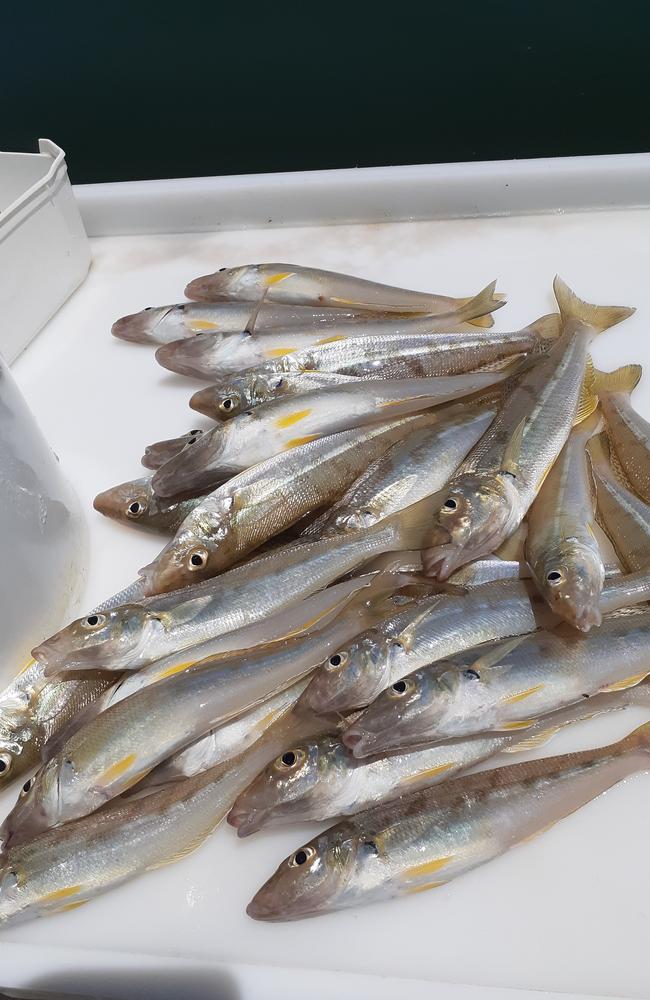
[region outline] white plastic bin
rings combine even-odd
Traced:
[[[10,364],[82,281],[87,273],[91,258],[90,247],[70,183],[63,150],[50,140],[40,139],[38,153],[0,152],[0,352]]]

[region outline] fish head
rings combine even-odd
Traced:
[[[76,620],[31,651],[34,658],[44,664],[46,676],[50,676],[64,670],[85,669],[108,669],[112,670],[129,669],[149,660],[141,658],[147,655],[147,648],[164,629],[162,617],[139,604],[125,604],[111,610],[93,613]]]
[[[200,301],[217,301],[230,298],[243,299],[250,299],[252,303],[264,292],[267,286],[258,272],[258,268],[248,265],[232,268],[223,267],[212,273],[195,278],[185,287],[185,296],[191,300]]]
[[[232,534],[233,496],[225,496],[218,499],[214,496],[209,507],[205,506],[195,512],[179,530],[175,536],[151,563],[141,569],[139,574],[145,578],[145,593],[151,595],[167,592],[208,579],[233,562],[236,558],[235,545]]]
[[[160,322],[166,319],[170,320],[181,307],[177,306],[163,306],[161,307],[148,307],[137,313],[128,315],[119,319],[112,325],[111,332],[116,338],[135,343],[159,343],[156,333],[156,328]],[[179,312],[179,338],[181,334],[182,322],[181,317],[183,313]]]
[[[538,581],[545,598],[552,610],[558,615],[580,630],[586,632],[593,626],[600,626],[602,618],[599,608],[599,601],[604,579],[604,571],[601,558],[596,552],[587,546],[572,543],[548,553],[540,568]]]
[[[353,509],[342,511],[335,516],[333,524],[334,529],[340,533],[354,532],[370,528],[380,521],[380,512],[369,505]]]
[[[0,789],[39,763],[39,749],[43,739],[43,735],[29,699],[0,701]]]
[[[0,827],[0,842],[3,851],[31,839],[39,833],[69,819],[74,813],[68,813],[70,803],[77,805],[75,790],[75,766],[68,756],[55,755],[21,786],[17,802]],[[78,793],[83,797],[83,789]]]
[[[202,377],[211,370],[216,361],[216,353],[222,345],[226,345],[236,336],[218,331],[206,331],[191,337],[168,342],[158,347],[155,353],[156,360],[163,367],[173,372],[191,377]]]
[[[392,651],[390,641],[377,630],[372,628],[367,630],[344,649],[338,650],[322,663],[315,673],[300,699],[299,704],[306,706],[318,714],[326,714],[332,712],[343,712],[367,705],[387,685],[390,672]]]
[[[343,822],[325,832],[297,850],[280,865],[274,874],[256,894],[247,908],[247,914],[255,919],[269,921],[298,919],[342,908],[354,902],[354,872],[363,866],[365,859],[374,860],[377,855],[377,848],[373,841],[363,839],[356,833],[352,824]]]
[[[463,735],[477,731],[477,719],[483,719],[491,698],[490,686],[479,670],[450,661],[440,661],[401,678],[385,689],[342,735],[342,741],[352,752],[355,757],[365,757],[375,754],[410,747],[444,738]]]
[[[154,498],[150,478],[141,478],[115,486],[97,495],[93,502],[94,509],[106,516],[118,521],[135,523],[146,519],[146,515],[150,512]]]
[[[244,379],[235,379],[231,380],[222,380],[214,383],[209,386],[194,393],[190,399],[190,407],[212,419],[226,421],[239,414],[249,405],[250,401],[246,393]]]
[[[173,457],[182,451],[185,447],[193,445],[203,435],[204,430],[196,428],[176,438],[160,441],[146,447],[141,461],[145,467],[154,470],[158,469]]]
[[[309,805],[317,788],[329,771],[333,752],[341,745],[333,736],[318,740],[307,741],[289,748],[268,765],[236,800],[227,821],[236,828],[240,837],[248,836],[261,828],[297,818],[302,819],[309,818]]]
[[[508,472],[495,474],[469,473],[458,476],[441,494],[441,504],[435,517],[429,545],[422,553],[423,568],[428,575],[444,580],[462,565],[493,551],[515,530],[523,515],[522,504],[513,478]]]
[[[207,492],[232,474],[233,470],[219,464],[226,454],[232,424],[220,425],[205,433],[190,447],[184,449],[172,457],[154,473],[152,480],[152,488],[157,495],[168,498],[186,495],[196,495],[204,490]]]

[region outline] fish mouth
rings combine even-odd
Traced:
[[[602,616],[599,608],[588,605],[575,611],[572,616],[571,620],[575,627],[581,631],[586,633],[593,627],[599,627],[602,622]]]
[[[279,911],[272,898],[267,899],[267,887],[263,886],[253,898],[246,908],[247,915],[253,919],[268,922],[285,922],[319,915],[320,911],[304,905],[298,905],[297,900]]]
[[[352,753],[355,758],[361,758],[373,755],[378,751],[379,735],[370,731],[352,726],[343,733],[341,737],[343,743]]]
[[[203,365],[201,363],[201,356],[203,352],[203,342],[199,343],[199,338],[187,340],[177,340],[160,346],[155,352],[155,358],[162,367],[175,373],[191,377],[205,377]]]
[[[93,501],[93,508],[98,512],[106,516],[111,517],[115,516],[114,505],[112,501],[112,490],[107,490],[96,495]]]
[[[211,276],[200,276],[189,282],[184,291],[185,297],[194,301],[215,301],[218,297],[211,290],[213,284]]]
[[[144,596],[148,597],[173,591],[184,586],[184,581],[180,581],[175,578],[173,572],[167,571],[159,566],[158,558],[138,570],[138,574],[144,580]]]
[[[192,395],[189,401],[190,408],[212,419],[222,420],[223,416],[215,401],[214,387],[207,387],[196,392]]]
[[[264,816],[251,811],[233,806],[227,817],[227,823],[236,829],[238,837],[244,838],[258,831],[263,826]]]
[[[443,581],[447,579],[451,574],[465,562],[470,560],[464,558],[464,550],[453,544],[444,544],[424,549],[421,554],[423,570],[427,576]]]

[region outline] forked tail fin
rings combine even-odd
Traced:
[[[564,328],[570,323],[577,323],[583,326],[590,327],[596,331],[601,332],[621,322],[635,312],[635,308],[620,306],[597,306],[586,302],[578,297],[560,277],[556,276],[553,283],[553,288],[560,312]]]

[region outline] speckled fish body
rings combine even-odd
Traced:
[[[500,855],[537,834],[635,772],[650,768],[650,724],[645,724],[616,744],[601,748],[525,762],[452,779],[350,817],[311,840],[282,863],[248,906],[248,915],[260,920],[290,920],[436,887]]]
[[[236,828],[239,836],[246,836],[266,827],[301,821],[324,821],[354,814],[378,804],[448,779],[460,772],[498,753],[512,753],[543,746],[562,728],[585,719],[635,706],[650,708],[650,684],[646,681],[633,688],[595,696],[545,717],[523,733],[491,733],[378,757],[358,758],[352,756],[337,734],[328,734],[289,744],[282,755],[271,761],[237,799],[228,817],[228,822]]]
[[[397,442],[373,462],[366,462],[366,469],[333,507],[309,525],[304,533],[304,537],[315,537],[364,528],[442,488],[471,448],[474,446],[493,420],[496,410],[488,407],[468,407],[461,404],[447,412],[439,421],[419,429],[413,427],[404,439]]]
[[[224,334],[237,334],[247,329],[254,315],[255,330],[259,332],[277,328],[326,328],[331,324],[349,323],[368,316],[366,312],[342,307],[338,308],[296,305],[292,306],[277,303],[263,302],[258,312],[256,303],[243,301],[211,303],[188,302],[150,308],[120,318],[113,324],[111,332],[117,338],[137,343],[163,344],[209,332],[218,332]]]
[[[607,447],[603,435],[590,441],[589,447],[596,489],[598,518],[613,544],[617,554],[623,565],[631,571],[638,571],[650,567],[650,506],[620,482],[609,463]]]
[[[509,643],[490,651],[482,658],[478,649],[475,661],[467,667],[459,667],[449,660],[414,671],[383,692],[342,736],[357,757],[433,741],[466,736],[493,730],[509,731],[529,728],[536,718],[602,691],[633,686],[650,673],[650,611],[640,608],[628,608],[604,618],[601,627],[583,635],[565,623],[550,631],[543,630],[528,636],[515,648]]]
[[[129,481],[113,487],[97,495],[93,502],[94,509],[106,516],[121,523],[132,525],[158,532],[173,534],[180,526],[185,518],[201,502],[202,496],[186,499],[164,499],[156,496],[152,488],[150,476]]]
[[[346,384],[271,401],[215,427],[190,448],[172,459],[154,474],[153,488],[160,496],[173,496],[215,487],[228,478],[276,454],[325,435],[414,413],[473,393],[503,380],[504,374],[498,371],[426,379],[371,380]]]
[[[50,674],[65,670],[101,668],[105,670],[136,669],[164,656],[269,617],[321,589],[382,552],[398,551],[421,544],[432,508],[430,499],[426,498],[366,531],[314,541],[287,544],[196,586],[122,605],[116,609],[78,619],[39,646],[34,652]]]
[[[612,453],[617,460],[631,486],[641,499],[650,504],[650,425],[633,407],[630,400],[630,394],[638,382],[641,375],[641,368],[637,365],[629,365],[610,373],[602,373],[598,391],[601,406],[606,422],[608,435]]]
[[[382,312],[423,312],[437,316],[446,315],[456,322],[483,318],[505,303],[494,296],[496,281],[472,298],[454,298],[390,286],[344,274],[291,264],[268,263],[247,265],[234,268],[223,268],[216,272],[195,279],[188,284],[184,292],[189,299],[203,301],[242,300],[317,306],[349,307]],[[484,321],[478,325],[491,325],[491,320]]]
[[[338,373],[356,377],[400,378],[458,374],[501,362],[515,355],[544,352],[560,332],[559,316],[555,314],[544,317],[519,331],[498,333],[474,328],[472,332],[449,331],[447,320],[430,316],[383,319],[329,327],[326,337],[319,331],[317,340],[313,333],[308,337],[293,331],[280,331],[250,336],[236,350],[236,357],[231,360],[230,338],[215,334],[173,343],[160,348],[156,356],[163,366],[179,373],[201,378],[219,377],[224,371],[259,366],[260,373],[300,373],[304,371]]]
[[[331,504],[361,474],[368,464],[381,455],[395,442],[420,428],[433,426],[442,419],[434,412],[353,429],[326,436],[277,454],[230,479],[192,508],[173,538],[152,563],[140,570],[146,581],[147,593],[152,594],[175,589],[212,577],[242,559],[269,539],[285,530],[305,515]]]
[[[583,419],[595,408],[596,398],[588,390],[581,396],[590,341],[601,331],[626,318],[632,310],[621,307],[596,307],[580,301],[563,282],[556,278],[554,288],[562,316],[563,335],[550,352],[518,378],[511,390],[505,393],[503,405],[491,426],[450,483],[433,525],[432,546],[423,553],[423,566],[430,575],[445,579],[463,563],[495,551],[521,522],[563,446],[576,419]]]
[[[325,655],[376,619],[378,611],[366,605],[366,595],[362,593],[323,629],[227,656],[207,658],[191,669],[171,668],[167,676],[107,709],[75,732],[44,764],[4,822],[0,838],[5,847],[47,827],[88,814],[133,785],[158,764],[220,723],[225,722],[303,678]]]
[[[600,624],[599,600],[605,576],[605,570],[598,542],[594,532],[595,510],[595,493],[591,471],[586,452],[587,441],[600,429],[602,421],[597,411],[574,428],[529,510],[526,555],[538,588],[555,613],[583,631]]]

